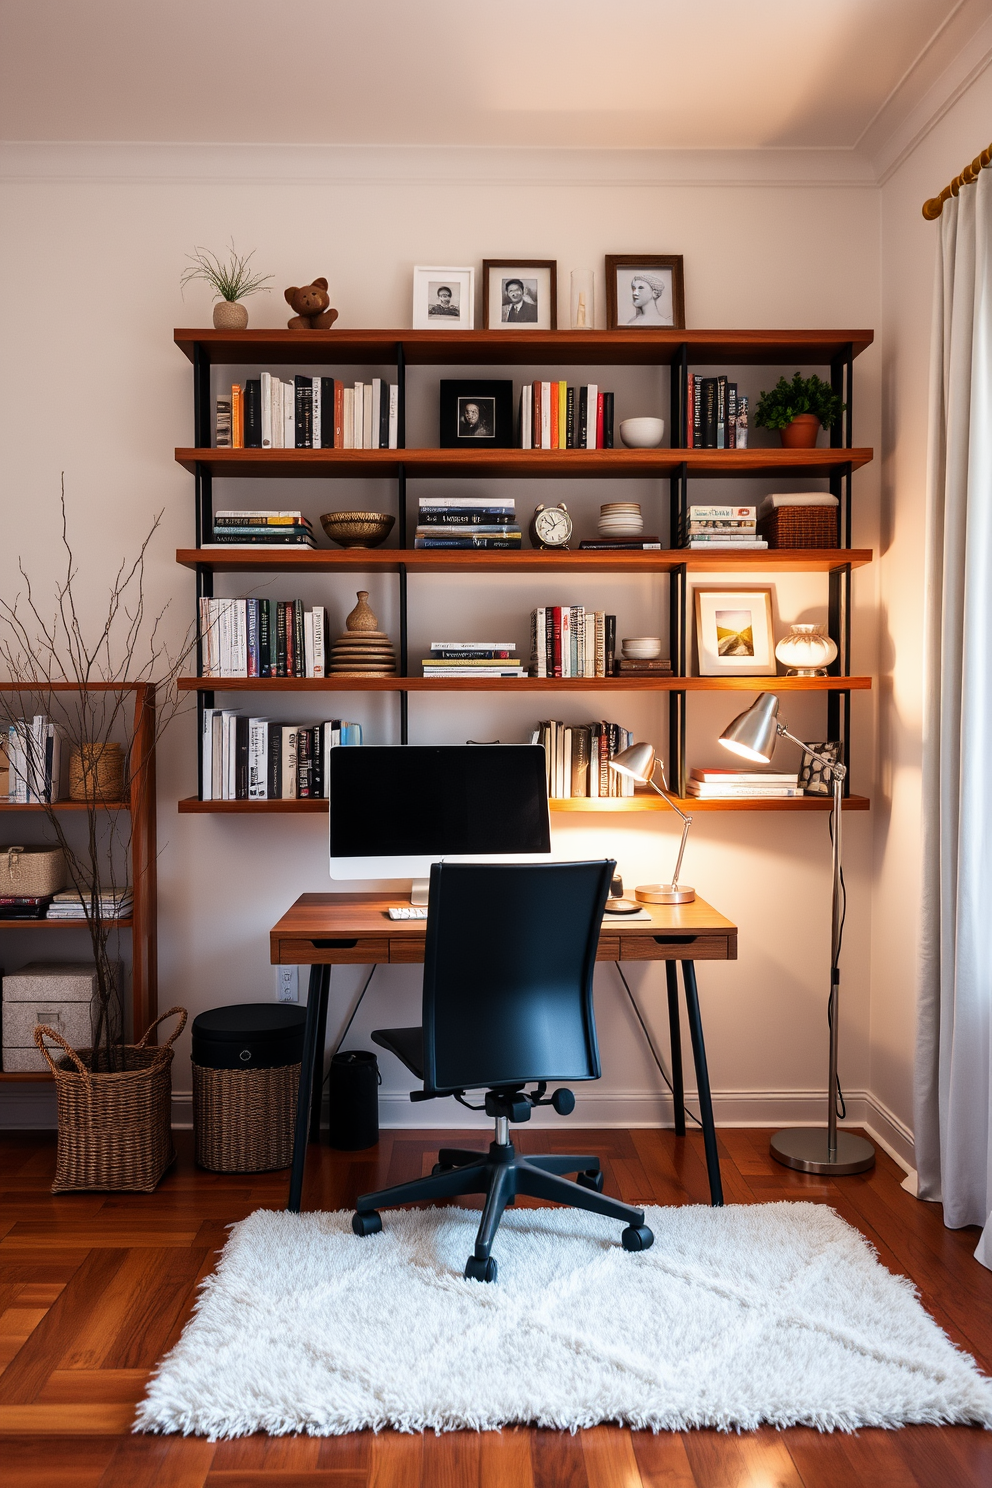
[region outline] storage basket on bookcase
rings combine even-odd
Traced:
[[[93,1070],[94,1050],[74,1050],[54,1029],[42,1024],[35,1029],[34,1040],[51,1067],[56,1083],[58,1120],[57,1167],[52,1193],[88,1190],[152,1192],[175,1157],[171,1128],[171,1082],[172,1046],[186,1024],[187,1012],[178,1006],[168,1010],[150,1026],[138,1044],[126,1046],[120,1052],[124,1067],[119,1071]],[[158,1023],[176,1014],[180,1022],[163,1046],[150,1046],[149,1040]],[[46,1039],[65,1051],[55,1060],[46,1045]],[[104,1051],[97,1051],[98,1066]]]
[[[211,1171],[235,1173],[261,1172],[284,1168],[291,1162],[301,1063],[250,1069],[209,1068],[192,1063],[196,1163]]]
[[[758,534],[766,540],[770,549],[811,549],[837,547],[837,506],[811,506],[781,506],[775,508],[757,523]]]
[[[67,876],[66,860],[61,847],[33,846],[0,846],[0,894],[8,896],[42,897],[55,894],[65,887]]]

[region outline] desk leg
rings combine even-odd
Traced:
[[[331,969],[328,964],[320,968],[322,972],[313,1064],[313,1085],[311,1097],[309,1129],[309,1142],[320,1142],[320,1121],[324,1075],[324,1055]]]
[[[692,1044],[708,1175],[712,1207],[722,1207],[724,1202],[703,1033],[696,983],[694,962],[688,960],[681,962]]]
[[[324,1015],[326,1019],[326,996],[325,967],[313,964],[310,969],[306,1018],[295,1127],[288,1210],[296,1213],[300,1211],[304,1170],[308,1140],[308,1131],[317,1041],[317,1031],[321,1016],[321,1004],[324,1003]]]
[[[670,1033],[670,1041],[675,1130],[677,1136],[684,1137],[686,1133],[680,1017],[677,975],[677,962],[670,960],[665,962]]]

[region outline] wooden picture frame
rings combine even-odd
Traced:
[[[683,255],[625,254],[606,256],[607,330],[685,328]],[[636,293],[632,285],[638,270],[643,271],[645,288]]]
[[[532,259],[493,260],[485,259],[482,268],[483,305],[482,322],[484,329],[511,332],[515,329],[557,330],[557,261]],[[508,296],[507,287],[520,285],[519,296],[514,288]]]
[[[694,602],[698,676],[774,676],[777,670],[772,613],[772,588],[767,586],[743,588],[694,588]]]

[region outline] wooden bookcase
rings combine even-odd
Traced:
[[[131,812],[130,869],[133,904],[131,917],[114,922],[117,929],[130,931],[132,952],[131,1003],[133,1038],[138,1040],[157,1014],[156,799],[155,772],[155,688],[152,684],[92,682],[86,690],[132,695],[134,704],[132,736],[134,756],[144,763],[130,775],[129,796],[120,801],[99,803],[98,810]],[[46,920],[0,920],[0,939],[10,932],[51,931],[62,933],[73,930],[85,937],[88,956],[89,940],[85,921]],[[0,801],[0,813],[5,817],[8,840],[17,840],[10,824],[21,813],[45,813],[48,808],[40,804],[18,804]],[[43,1082],[52,1080],[51,1072],[0,1072],[1,1082]],[[38,693],[79,691],[77,684],[69,682],[38,683]],[[30,697],[32,690],[29,683],[0,682],[0,691]],[[53,804],[56,811],[71,813],[87,810],[87,804],[66,799]]]
[[[827,694],[827,737],[841,739],[850,763],[850,693],[870,688],[871,678],[850,676],[851,571],[872,561],[872,551],[850,548],[853,473],[872,459],[872,449],[852,447],[853,362],[874,340],[866,330],[702,331],[460,332],[370,330],[325,332],[176,330],[173,339],[194,366],[194,448],[176,448],[175,458],[195,479],[195,545],[177,552],[177,562],[195,571],[198,599],[212,594],[216,573],[391,573],[399,583],[399,675],[387,678],[183,679],[180,687],[197,692],[198,710],[212,706],[215,692],[395,692],[399,700],[401,742],[408,741],[408,698],[424,692],[506,691],[539,693],[653,691],[667,693],[669,709],[669,776],[679,801],[686,795],[685,717],[690,695],[704,691],[818,691]],[[589,679],[438,679],[407,675],[408,584],[420,575],[571,572],[668,575],[672,677]],[[671,375],[670,447],[653,450],[484,451],[405,447],[406,368],[490,364],[504,366],[668,365]],[[425,477],[434,479],[483,477],[559,479],[649,477],[670,482],[670,547],[661,551],[477,552],[416,550],[408,546],[406,480]],[[212,448],[211,366],[356,366],[395,365],[399,392],[399,448],[395,450],[241,450]],[[689,675],[691,625],[688,575],[708,572],[752,574],[820,571],[829,577],[828,628],[839,649],[829,676],[821,678],[703,678]],[[212,531],[214,477],[341,478],[370,476],[396,483],[398,547],[367,550],[231,551],[203,548]],[[686,448],[689,367],[745,364],[828,366],[832,386],[847,402],[846,420],[832,431],[830,448],[801,451],[780,449],[708,450]],[[839,501],[838,548],[709,553],[676,547],[676,534],[693,478],[825,477]],[[194,797],[178,803],[181,813],[300,813],[327,811],[327,801],[204,801]],[[691,802],[691,810],[829,811],[829,798]],[[664,808],[661,799],[646,795],[610,800],[553,800],[555,811],[638,811]],[[868,798],[846,794],[846,809],[868,810]]]

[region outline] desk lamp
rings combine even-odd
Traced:
[[[632,745],[609,761],[610,768],[643,784],[650,785],[682,820],[684,825],[672,882],[644,885],[634,889],[637,900],[648,903],[679,904],[691,902],[696,896],[694,888],[679,884],[679,875],[692,817],[685,814],[665,791],[660,790],[653,779],[656,766],[661,766],[664,784],[664,765],[649,742],[640,742]]]
[[[807,1172],[846,1175],[866,1171],[875,1164],[875,1151],[869,1140],[845,1131],[838,1131],[836,1102],[839,1034],[838,1010],[840,983],[839,959],[844,909],[841,863],[842,784],[847,772],[846,767],[819,754],[789,732],[778,719],[779,697],[770,693],[761,693],[751,707],[734,719],[719,737],[722,745],[743,758],[760,764],[771,761],[779,736],[792,741],[822,765],[832,781],[832,885],[831,974],[828,1021],[830,1029],[827,1128],[798,1128],[778,1132],[771,1138],[771,1155],[785,1166]]]

